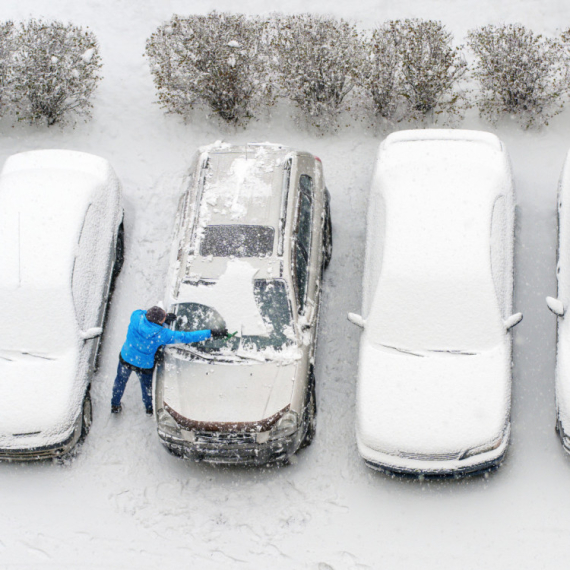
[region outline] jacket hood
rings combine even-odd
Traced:
[[[152,339],[152,338],[158,336],[163,329],[163,326],[149,321],[145,315],[143,311],[142,314],[137,316],[137,321],[136,325],[137,329],[137,333],[146,340]]]
[[[510,353],[507,346],[501,345],[489,351],[473,354],[463,354],[424,352],[415,354],[368,343],[364,338],[361,345],[360,366],[357,393],[357,431],[360,442],[373,449],[387,453],[410,453],[443,454],[472,448],[487,443],[500,436],[509,417],[511,380]]]

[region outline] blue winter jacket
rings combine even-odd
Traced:
[[[160,346],[169,344],[198,342],[211,338],[211,330],[190,331],[192,332],[173,331],[161,325],[147,321],[145,310],[137,310],[132,313],[126,339],[121,351],[122,358],[130,364],[139,368],[150,369],[154,367],[156,352]]]

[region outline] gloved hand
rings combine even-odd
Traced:
[[[173,313],[167,313],[166,316],[165,320],[165,324],[169,325],[175,322],[177,318],[175,314]]]
[[[211,329],[211,335],[213,339],[222,339],[227,337],[228,336],[228,332],[227,328],[220,328],[218,329]]]

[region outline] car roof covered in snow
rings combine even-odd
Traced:
[[[200,149],[201,155],[198,167],[199,177],[194,181],[198,208],[198,220],[194,222],[193,255],[184,266],[184,280],[192,281],[198,276],[216,279],[225,273],[229,259],[235,257],[247,259],[250,264],[258,268],[258,277],[279,277],[283,270],[283,261],[276,253],[281,227],[280,223],[286,218],[283,209],[285,193],[287,189],[284,185],[284,164],[288,158],[294,155],[309,155],[278,144],[264,143],[251,143],[244,145],[232,145],[224,143],[218,143]],[[244,248],[238,255],[232,248]],[[293,204],[289,201],[289,210]]]
[[[71,287],[70,278],[82,224],[89,205],[106,187],[118,185],[118,181],[107,160],[87,153],[64,150],[42,150],[17,154],[8,158],[0,176],[0,266],[4,269],[0,273],[0,289],[12,289],[22,287],[38,288]]]
[[[279,145],[267,143],[243,145],[223,145],[207,147],[208,161],[204,180],[199,217],[199,225],[210,225],[241,224],[256,225],[268,225],[277,228],[281,211],[283,176],[282,165],[292,149]]]
[[[374,295],[369,323],[384,342],[412,349],[426,337],[439,348],[438,342],[446,343],[445,339],[456,329],[464,332],[465,340],[457,333],[455,340],[458,346],[469,345],[479,329],[481,346],[491,342],[490,330],[502,330],[491,274],[491,220],[495,199],[512,191],[509,162],[500,142],[494,135],[470,131],[426,130],[398,133],[388,137],[381,147],[372,192],[382,194],[386,205],[385,240],[380,280]],[[388,321],[387,313],[399,315]]]
[[[465,234],[459,226],[456,232],[448,226],[456,223],[461,226],[465,219],[490,219],[492,205],[498,196],[512,191],[509,162],[499,139],[490,133],[444,129],[434,130],[402,131],[388,136],[380,148],[378,165],[373,185],[372,192],[380,191],[389,205],[387,212],[389,229],[399,234],[398,244],[413,250],[420,244],[414,234],[419,230],[429,230],[429,243],[422,244],[428,247],[443,238],[445,244],[449,235],[461,236]],[[445,224],[432,223],[443,216]],[[409,259],[401,258],[402,263],[409,263]]]

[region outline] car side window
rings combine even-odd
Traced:
[[[101,285],[103,268],[99,266],[104,249],[104,241],[100,235],[100,231],[98,211],[93,203],[88,208],[78,242],[72,277],[72,295],[78,324],[82,330],[98,325],[98,316],[101,300]]]
[[[362,316],[366,319],[370,312],[375,293],[380,277],[384,253],[384,247],[386,223],[386,205],[383,197],[379,192],[374,192],[370,198],[368,208],[366,249],[364,270]]]
[[[491,221],[491,267],[493,280],[497,298],[503,314],[504,319],[509,315],[505,315],[507,307],[505,303],[507,291],[507,277],[506,273],[507,269],[507,224],[505,198],[501,195],[495,202],[493,209]]]
[[[307,289],[309,278],[309,260],[311,252],[312,226],[313,210],[312,187],[312,178],[306,175],[301,175],[299,182],[299,202],[297,218],[297,225],[295,235],[295,249],[294,253],[295,263],[295,273],[298,307],[301,314],[304,310],[307,294]]]

